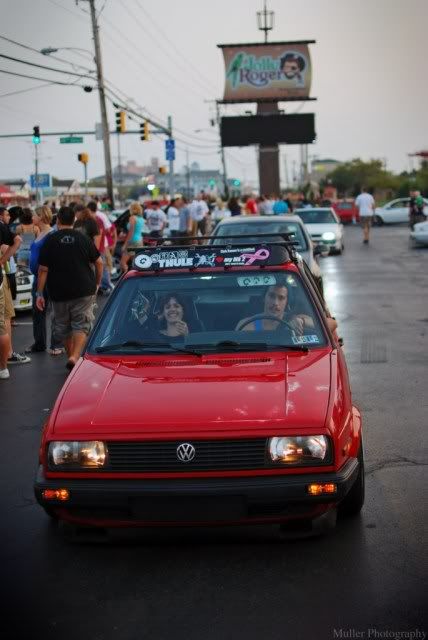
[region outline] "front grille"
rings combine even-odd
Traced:
[[[117,472],[183,472],[206,471],[243,470],[263,469],[270,466],[266,456],[266,438],[256,439],[224,440],[189,440],[158,442],[108,442],[109,463],[103,470]],[[189,462],[181,462],[177,457],[177,447],[184,442],[188,442],[194,446],[196,454],[193,460]]]

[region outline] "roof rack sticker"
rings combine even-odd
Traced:
[[[288,255],[280,245],[244,245],[235,246],[195,245],[191,248],[180,248],[159,247],[148,249],[143,249],[136,254],[134,260],[134,268],[141,270],[149,270],[183,268],[206,268],[240,266],[269,266],[282,264],[288,260]]]

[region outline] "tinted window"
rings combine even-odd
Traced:
[[[298,223],[294,222],[275,221],[249,222],[244,221],[239,223],[219,225],[216,237],[232,237],[235,235],[241,235],[250,236],[247,238],[238,238],[234,239],[234,244],[241,244],[267,242],[276,242],[281,241],[281,237],[273,235],[268,238],[258,238],[257,234],[293,233],[294,237],[291,240],[298,243],[295,248],[299,251],[308,251],[308,246],[301,227]],[[221,240],[215,240],[213,244],[221,244]]]
[[[337,221],[334,215],[331,211],[324,210],[310,209],[301,210],[295,211],[295,214],[299,216],[305,224],[321,224],[330,223],[337,224]]]

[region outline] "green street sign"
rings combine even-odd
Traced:
[[[73,136],[70,136],[66,137],[61,137],[60,139],[60,143],[65,143],[63,144],[72,143],[83,143],[83,137]]]

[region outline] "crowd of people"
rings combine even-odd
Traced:
[[[126,271],[134,251],[145,245],[155,245],[166,241],[183,245],[209,234],[223,218],[245,215],[284,215],[298,208],[318,206],[329,206],[331,202],[310,202],[303,196],[297,197],[289,193],[281,196],[251,195],[241,198],[231,197],[227,202],[220,198],[214,200],[202,192],[190,201],[179,194],[166,203],[154,200],[143,203],[135,201],[113,222],[109,216],[110,205],[107,199],[64,205],[57,211],[54,204],[28,208],[0,206],[0,380],[9,378],[9,365],[30,363],[32,353],[48,351],[54,357],[66,353],[68,370],[73,368],[84,346],[92,324],[96,294],[109,295],[114,287],[111,280],[119,239],[121,248],[120,270]],[[32,291],[33,342],[22,354],[13,349],[14,302],[16,295],[16,275],[19,265],[26,265],[34,276]],[[363,230],[363,242],[367,244],[375,210],[374,198],[364,188],[356,200]],[[424,213],[424,201],[419,192],[412,192],[409,204],[409,223],[412,229],[416,222],[427,219]],[[52,306],[53,314],[50,333],[47,337],[47,312]]]

